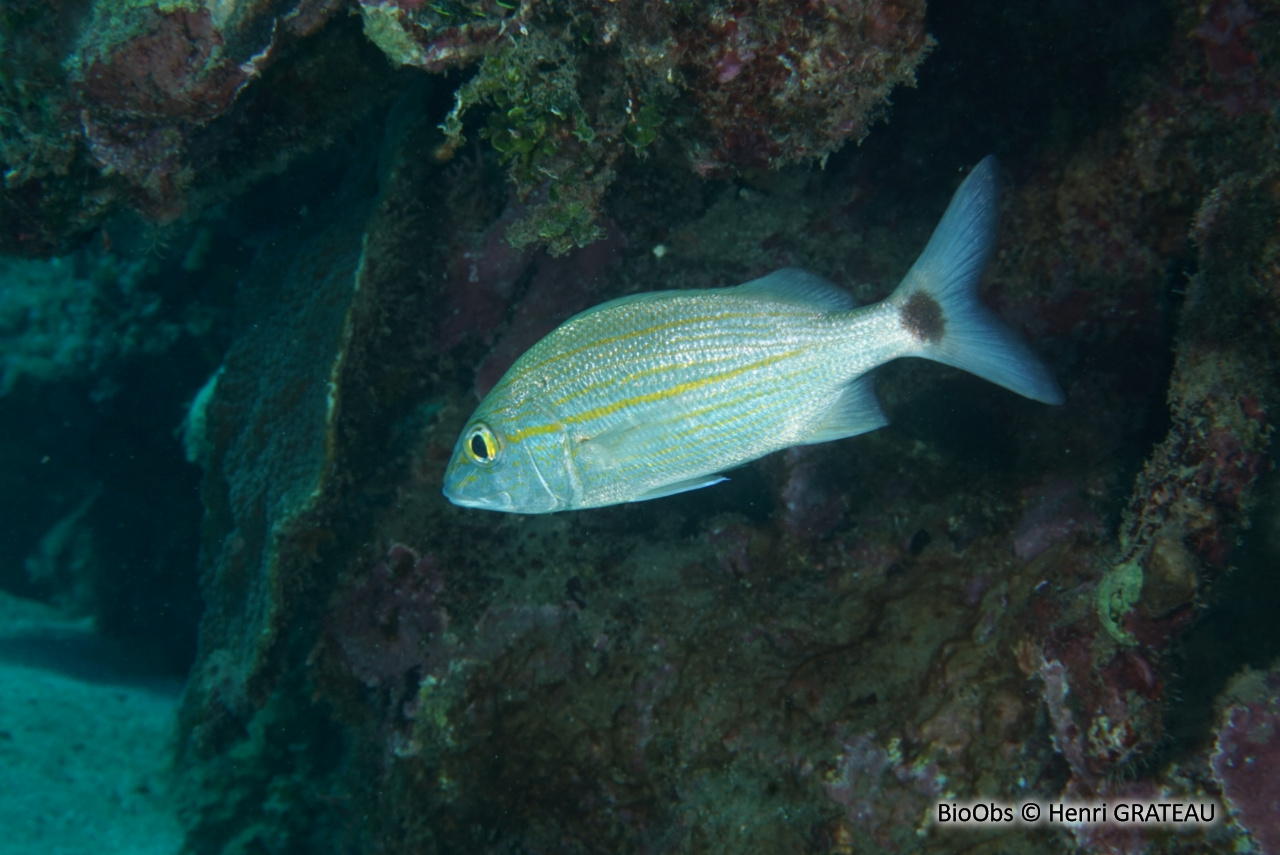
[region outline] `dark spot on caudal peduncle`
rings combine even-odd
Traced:
[[[923,342],[935,343],[941,340],[945,331],[946,323],[939,303],[932,297],[922,292],[914,292],[900,310],[901,323],[915,338]]]

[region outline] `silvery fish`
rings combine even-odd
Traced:
[[[657,498],[710,486],[726,479],[721,473],[777,450],[856,436],[888,423],[874,393],[869,371],[900,356],[924,357],[964,369],[1031,399],[1055,405],[1064,401],[1059,387],[1025,342],[977,301],[977,287],[996,232],[997,191],[994,159],[988,156],[961,184],[925,249],[895,291],[879,304],[860,308],[842,289],[804,270],[785,269],[733,288],[644,293],[613,300],[572,317],[525,353],[481,402],[457,441],[445,478],[444,493],[453,503],[466,507],[529,514],[596,507]]]

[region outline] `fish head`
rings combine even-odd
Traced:
[[[452,503],[464,507],[524,514],[547,513],[566,509],[573,506],[574,484],[565,452],[565,432],[563,426],[543,418],[497,418],[483,406],[471,418],[457,440],[445,475],[443,492]]]

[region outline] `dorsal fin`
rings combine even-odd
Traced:
[[[648,302],[657,302],[669,299],[676,294],[696,294],[705,292],[691,289],[684,291],[676,291],[672,290],[643,292],[627,295],[610,300],[588,308],[577,313],[568,319],[565,324],[573,322],[608,309],[613,309],[623,305]]]
[[[824,312],[845,310],[855,308],[858,304],[847,292],[822,277],[799,268],[783,268],[764,277],[747,282],[731,290],[741,294],[788,303]]]

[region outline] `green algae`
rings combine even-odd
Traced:
[[[1131,645],[1136,643],[1135,637],[1122,627],[1124,619],[1141,601],[1144,575],[1141,565],[1136,559],[1117,564],[1100,580],[1096,593],[1096,606],[1099,617],[1108,634],[1119,643]]]
[[[481,104],[492,108],[481,134],[500,156],[521,199],[530,200],[530,211],[509,230],[507,238],[517,248],[541,242],[556,256],[598,240],[605,234],[596,222],[599,203],[614,174],[604,164],[614,158],[608,136],[596,132],[578,94],[581,84],[577,63],[565,42],[535,34],[517,39],[509,48],[485,57],[475,76],[458,90],[455,106],[440,126],[453,146],[461,145],[464,115]]]

